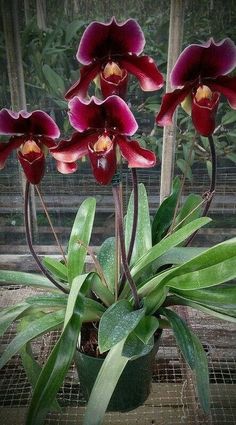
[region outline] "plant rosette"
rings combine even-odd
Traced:
[[[99,322],[98,331],[98,352],[107,354],[99,371],[89,399],[84,421],[85,424],[94,424],[96,411],[96,423],[101,423],[120,376],[130,360],[144,357],[153,350],[155,332],[171,326],[178,344],[185,359],[196,375],[198,393],[201,404],[205,411],[209,411],[209,386],[207,360],[204,350],[198,338],[179,315],[168,307],[176,305],[185,305],[219,318],[235,322],[235,285],[223,283],[236,277],[236,238],[229,240],[208,249],[181,246],[194,232],[209,222],[210,218],[200,217],[189,221],[189,200],[184,204],[178,215],[182,218],[178,228],[170,234],[166,234],[160,241],[152,245],[151,223],[145,189],[143,185],[139,185],[139,216],[131,273],[137,286],[140,303],[139,309],[134,309],[134,301],[127,280],[117,301],[115,297],[114,279],[115,249],[114,238],[110,238],[103,243],[96,257],[101,267],[86,273],[85,268],[86,251],[85,244],[89,244],[95,210],[95,201],[92,197],[84,201],[78,211],[68,245],[67,264],[49,257],[44,258],[44,265],[66,290],[63,294],[45,277],[35,274],[2,270],[0,274],[1,284],[5,285],[14,284],[44,289],[47,293],[29,297],[23,303],[4,309],[1,313],[1,333],[5,332],[13,321],[19,320],[18,333],[8,346],[2,356],[0,364],[2,368],[14,354],[20,353],[27,375],[34,389],[27,423],[43,423],[47,411],[60,408],[56,400],[56,395],[74,358],[82,324]],[[45,333],[56,329],[60,329],[60,336],[47,361],[43,368],[37,363],[31,348],[31,341]],[[126,239],[129,240],[130,227],[132,219],[133,199],[132,194],[126,216]],[[163,208],[172,207],[176,188],[176,179],[172,195],[159,208],[153,222],[163,214]],[[164,231],[166,224],[162,220],[159,233]],[[191,203],[195,204],[191,194]]]
[[[147,192],[143,184],[138,184],[136,167],[149,168],[157,163],[154,153],[144,148],[135,140],[130,140],[139,126],[123,98],[128,85],[128,73],[135,74],[143,90],[158,90],[163,84],[162,76],[151,58],[142,55],[145,41],[142,31],[136,21],[130,19],[119,25],[114,18],[108,24],[92,23],[85,32],[76,57],[82,64],[80,80],[66,93],[69,101],[69,121],[76,131],[69,140],[61,140],[57,146],[55,139],[59,134],[59,130],[51,118],[41,111],[13,113],[4,108],[0,113],[0,133],[11,135],[8,143],[0,143],[0,165],[2,169],[11,150],[18,149],[18,158],[26,175],[26,183],[24,209],[26,236],[29,248],[43,275],[6,270],[0,270],[0,285],[19,285],[43,289],[45,292],[27,298],[24,302],[3,309],[0,314],[0,331],[2,336],[13,322],[17,322],[17,333],[0,358],[0,367],[4,366],[16,353],[20,354],[27,376],[34,389],[25,425],[43,425],[48,411],[61,409],[56,397],[70,367],[79,355],[77,349],[90,355],[86,347],[92,347],[99,365],[87,388],[80,364],[77,368],[87,402],[83,425],[102,425],[106,409],[129,410],[144,402],[148,394],[152,363],[157,346],[154,338],[166,328],[171,328],[184,358],[195,375],[197,392],[202,409],[208,414],[210,407],[209,380],[207,357],[199,339],[174,309],[176,305],[189,307],[221,319],[236,322],[236,243],[236,237],[209,248],[195,248],[188,245],[196,232],[212,220],[206,217],[215,190],[216,166],[213,132],[220,93],[226,94],[232,107],[236,104],[235,77],[226,76],[236,65],[236,46],[228,39],[216,45],[212,40],[204,45],[193,45],[184,51],[173,71],[173,81],[179,88],[165,96],[157,121],[162,125],[170,121],[176,105],[189,98],[196,126],[207,132],[212,160],[211,186],[205,197],[192,194],[180,205],[182,185],[177,177],[174,181],[171,194],[161,204],[154,215],[150,215]],[[95,254],[90,246],[97,201],[92,197],[85,199],[78,209],[72,229],[66,254],[62,249],[54,230],[38,185],[45,172],[45,155],[48,151],[56,159],[58,171],[65,173],[75,172],[80,157],[88,156],[95,179],[101,184],[111,184],[114,201],[115,221],[115,237],[106,238]],[[33,246],[29,222],[30,184],[35,186],[62,254],[61,260],[46,256],[42,263]],[[43,367],[38,362],[30,345],[33,340],[53,330],[59,331],[59,337]],[[122,160],[127,161],[131,171],[133,188],[124,218],[122,199]],[[81,99],[78,95],[86,96],[89,84],[95,77],[101,82],[104,99]],[[141,372],[148,370],[140,383],[132,385],[134,368],[141,363]],[[134,401],[135,391],[141,389],[144,380],[149,383],[138,400]],[[120,384],[124,393],[118,407],[112,395],[120,392]],[[84,330],[97,328],[94,342],[91,333],[86,340]],[[92,258],[93,267],[88,271],[86,265],[87,254]],[[209,60],[212,66],[206,67]],[[81,355],[84,364],[86,359]]]

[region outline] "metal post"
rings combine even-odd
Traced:
[[[40,30],[45,31],[46,31],[46,4],[45,0],[36,0],[37,19],[37,24]]]

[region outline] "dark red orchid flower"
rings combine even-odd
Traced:
[[[109,97],[103,101],[99,100],[94,97],[88,102],[83,101],[75,96],[69,103],[69,119],[71,124],[77,131],[70,140],[61,141],[57,147],[51,149],[51,154],[59,161],[58,166],[58,170],[63,173],[67,173],[74,172],[77,167],[75,161],[88,154],[90,160],[94,175],[97,181],[101,184],[105,185],[111,182],[113,176],[116,171],[117,161],[117,148],[119,148],[121,154],[128,162],[130,167],[135,167],[148,168],[154,166],[156,162],[156,158],[154,153],[141,147],[136,140],[131,141],[125,136],[132,136],[138,127],[134,117],[127,105],[120,97],[114,95]]]
[[[156,120],[159,125],[164,126],[171,124],[173,113],[180,102],[186,111],[191,114],[193,123],[197,131],[202,135],[207,137],[211,135],[215,128],[215,118],[221,93],[227,98],[229,103],[232,108],[236,109],[236,77],[230,77],[226,75],[232,71],[236,65],[236,47],[232,40],[227,38],[216,44],[212,38],[207,43],[200,45],[194,44],[187,47],[180,55],[172,71],[170,79],[173,88],[176,88],[173,92],[165,94],[162,103],[161,108]]]
[[[79,62],[84,65],[81,69],[80,80],[75,83],[66,93],[65,98],[69,100],[75,96],[82,98],[86,97],[88,88],[91,81],[98,77],[98,83],[105,98],[111,95],[117,95],[124,97],[126,93],[129,72],[138,78],[141,88],[145,91],[151,91],[159,89],[163,86],[163,78],[156,66],[152,58],[145,56],[139,56],[142,52],[145,44],[145,40],[143,32],[137,22],[133,19],[129,19],[122,23],[117,23],[114,17],[109,23],[93,22],[89,25],[82,36],[76,56]]]
[[[48,149],[56,145],[53,139],[59,137],[60,133],[59,129],[51,117],[43,111],[37,110],[29,113],[25,111],[15,112],[5,109],[0,110],[0,134],[11,135],[10,141],[6,143],[0,142],[0,169],[4,168],[6,160],[9,155],[14,149],[18,149],[18,158],[29,182],[33,184],[38,184],[41,180],[45,171],[45,154]]]

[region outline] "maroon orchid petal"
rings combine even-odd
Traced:
[[[111,142],[109,149],[100,152],[93,149],[93,144],[89,145],[89,156],[94,176],[98,182],[102,185],[106,185],[110,183],[114,174],[116,170],[116,155],[115,144]]]
[[[18,154],[18,158],[20,162],[25,174],[28,181],[33,184],[39,184],[39,183],[44,175],[45,171],[45,157],[42,151],[39,153],[29,154],[23,155],[21,151],[19,151]]]
[[[129,167],[134,168],[148,168],[153,167],[156,163],[156,157],[154,153],[152,151],[142,148],[137,141],[129,141],[125,138],[117,138],[117,143],[119,146],[122,156],[128,161]]]
[[[117,23],[114,17],[107,23],[96,22],[92,22],[86,29],[81,39],[76,56],[79,62],[85,65],[89,65],[94,59],[100,59],[117,55],[130,53],[140,54],[143,50],[145,43],[144,35],[140,27],[136,21],[132,19],[129,19],[123,23]]]
[[[100,84],[102,93],[105,99],[106,98],[110,96],[115,95],[116,95],[122,98],[125,98],[127,91],[128,78],[128,74],[124,69],[122,78],[117,79],[113,78],[104,78],[103,74],[101,71],[100,78]]]
[[[15,112],[12,111],[7,109],[2,109],[0,112],[0,134],[10,134],[8,135],[24,134],[28,132],[30,126],[30,122],[29,120],[31,115],[32,114],[25,111]]]
[[[73,173],[77,170],[78,166],[76,162],[66,163],[61,161],[57,161],[56,163],[57,169],[60,173],[65,174],[69,174]]]
[[[59,137],[60,135],[60,131],[58,127],[52,118],[46,113],[43,111],[37,110],[32,112],[30,118],[29,116],[30,126],[29,131],[31,134],[38,135],[43,135],[54,139]]]
[[[148,56],[143,56],[139,57],[135,55],[125,55],[119,60],[119,64],[130,73],[134,75],[138,78],[142,90],[147,91],[152,91],[160,89],[164,85],[164,80],[162,75],[155,64],[152,58]]]
[[[105,124],[105,118],[103,112],[103,108],[101,107],[102,101],[93,97],[88,102],[84,100],[83,101],[76,96],[68,103],[69,109],[69,120],[71,124],[77,131],[82,132],[87,129],[92,128],[90,129],[104,128]]]
[[[6,160],[13,150],[19,148],[22,143],[25,140],[20,137],[12,137],[9,142],[5,143],[0,143],[0,169],[3,169],[5,165]]]
[[[96,132],[92,132],[94,133],[89,132],[85,132],[81,134],[75,132],[70,140],[63,140],[54,148],[50,149],[50,152],[55,159],[63,162],[72,163],[84,156],[88,155],[88,144],[96,141],[98,137]]]
[[[213,80],[206,80],[206,84],[210,87],[212,91],[216,91],[221,93],[222,94],[227,98],[230,105],[233,109],[236,109],[236,77],[220,76]]]
[[[124,100],[117,96],[110,96],[103,102],[104,112],[106,117],[107,127],[115,130],[117,133],[126,135],[131,136],[137,131],[138,125],[133,115],[128,106]]]
[[[111,96],[103,101],[92,97],[89,103],[81,100],[77,97],[74,97],[69,103],[70,112],[69,113],[69,119],[72,126],[77,130],[81,132],[90,128],[93,129],[101,129],[106,128],[122,134],[130,135],[134,134],[138,127],[136,120],[125,102],[119,96]]]
[[[73,84],[71,88],[67,91],[65,95],[65,99],[69,100],[73,98],[75,96],[77,96],[81,98],[85,98],[87,95],[88,88],[91,81],[93,81],[99,72],[101,68],[101,66],[100,62],[93,62],[93,63],[87,66],[82,67],[80,71],[80,80]]]
[[[156,118],[156,121],[158,125],[163,126],[171,125],[172,123],[172,118],[175,111],[175,110],[180,103],[184,100],[191,90],[191,86],[187,85],[187,86],[181,89],[177,89],[170,93],[166,93],[163,98],[160,110]]]
[[[59,137],[60,133],[59,129],[51,117],[43,111],[37,110],[29,113],[25,111],[15,112],[5,109],[0,110],[0,134],[8,134],[12,135],[17,134],[23,134],[44,135],[50,137],[55,138]]]
[[[195,44],[188,46],[180,55],[172,71],[170,79],[173,87],[177,87],[184,86],[186,82],[193,81],[200,77],[203,78],[205,77],[214,78],[221,75],[225,75],[232,71],[236,65],[236,47],[232,40],[227,38],[216,44],[212,38],[206,43],[201,45]]]
[[[215,117],[217,110],[219,102],[220,94],[214,91],[211,100],[204,98],[198,101],[195,96],[192,103],[192,120],[195,127],[198,133],[203,136],[208,137],[214,132],[215,128]]]
[[[57,146],[57,143],[52,139],[48,137],[42,136],[40,137],[38,137],[38,141],[44,145],[49,149]]]

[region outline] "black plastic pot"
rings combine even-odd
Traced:
[[[149,395],[150,394],[152,375],[152,368],[154,359],[159,347],[161,332],[155,340],[154,348],[146,355],[134,360],[129,361],[122,373],[109,403],[107,411],[115,411],[126,412],[134,409],[143,404]],[[104,360],[105,359],[92,357],[78,351],[77,350],[75,357],[75,362],[78,372],[81,390],[84,396],[86,401],[88,401],[91,392],[98,373]]]

